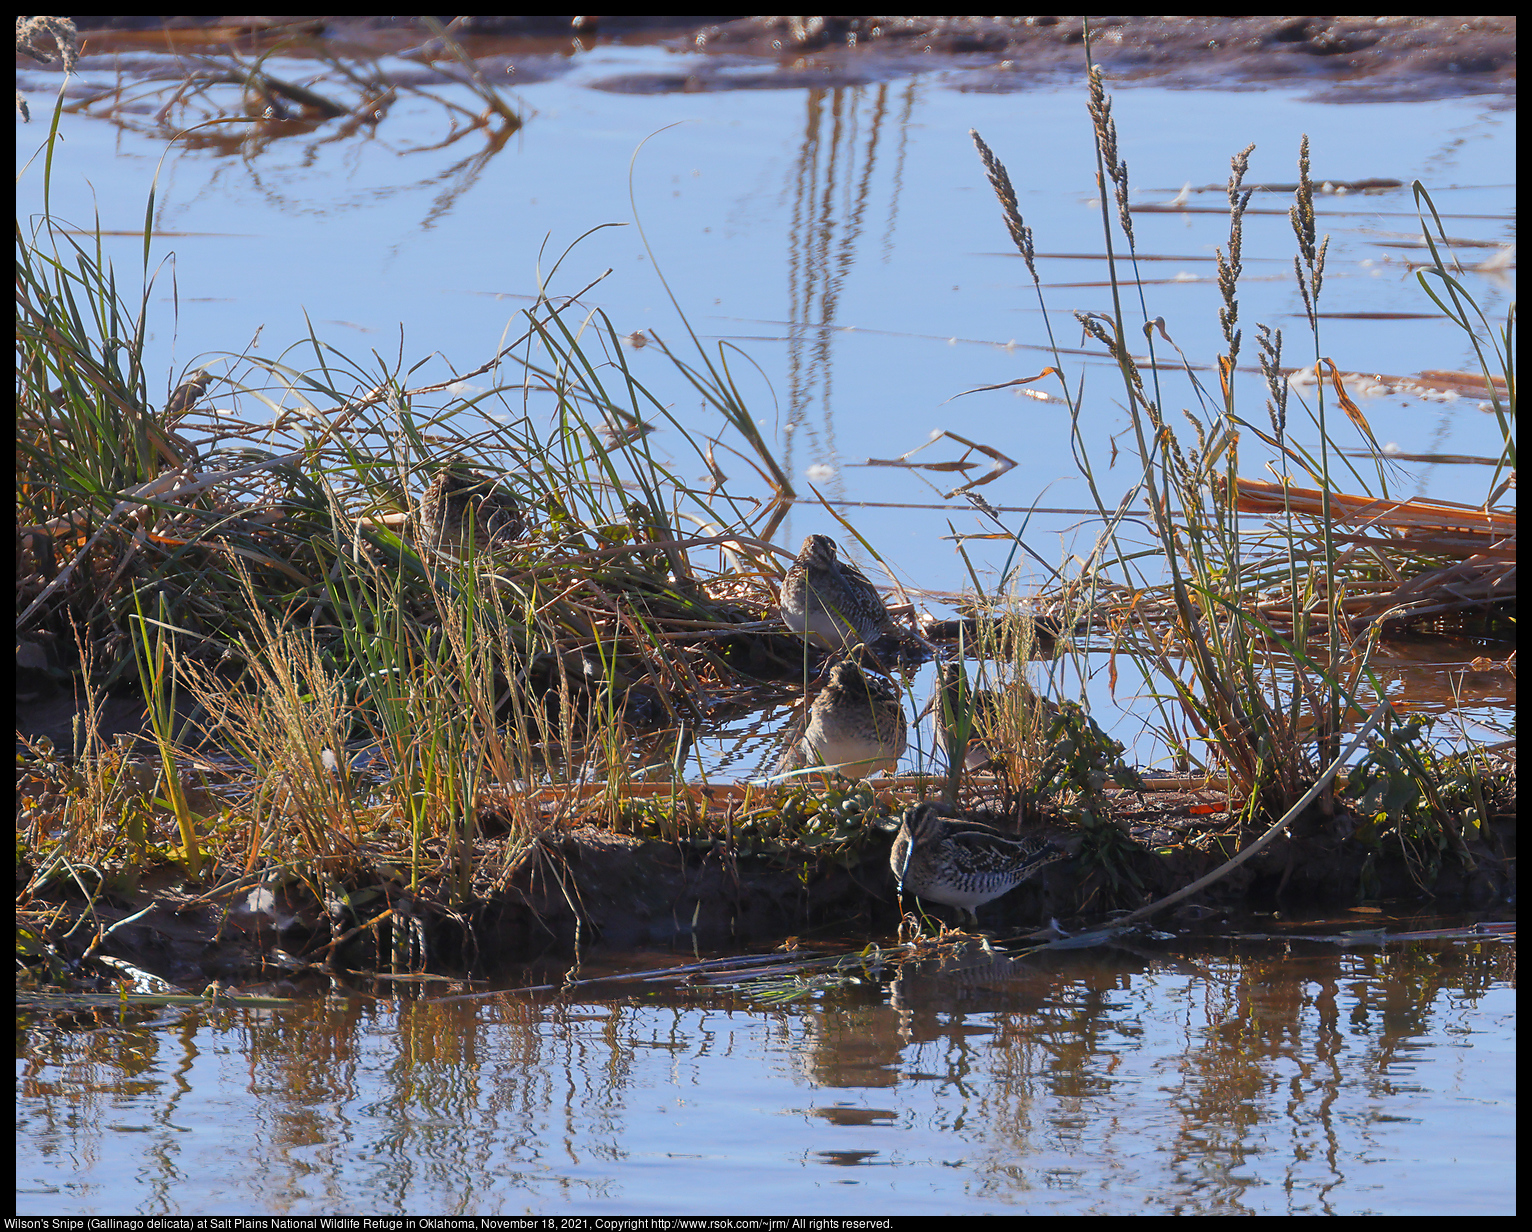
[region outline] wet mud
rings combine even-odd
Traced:
[[[618,75],[596,84],[598,89],[643,93],[848,86],[929,70],[954,69],[973,74],[957,88],[998,91],[1021,90],[1084,70],[1080,16],[817,16],[617,16],[470,16],[444,22],[476,58],[507,57],[506,67],[526,80],[545,80],[599,43],[657,44],[676,51],[707,52],[708,62],[673,72]],[[1332,87],[1332,99],[1427,98],[1515,90],[1516,22],[1515,16],[1128,16],[1092,17],[1092,57],[1116,82],[1139,81],[1185,88],[1245,82]],[[195,42],[198,32],[254,40],[324,38],[354,55],[419,49],[425,35],[419,17],[167,17],[104,16],[75,18],[82,32],[147,50],[169,39],[179,48]]]
[[[91,883],[57,886],[31,903],[34,910],[50,900],[56,913],[49,932],[61,951],[77,958],[99,933],[110,931],[99,951],[194,991],[213,979],[228,984],[283,984],[309,974],[396,973],[483,974],[546,957],[603,950],[738,951],[816,937],[892,942],[915,899],[899,897],[889,862],[893,834],[871,830],[854,858],[827,861],[806,850],[747,855],[721,842],[664,842],[585,826],[547,830],[498,886],[456,905],[441,884],[413,893],[400,880],[342,878],[318,892],[312,880],[242,882],[201,894],[168,869],[130,884]],[[1431,903],[1450,910],[1482,909],[1514,901],[1515,815],[1498,818],[1459,854],[1443,853],[1434,866],[1404,858],[1396,846],[1371,847],[1352,840],[1355,817],[1301,819],[1295,832],[1154,922],[1171,928],[1232,910],[1344,909],[1360,902]],[[1218,867],[1250,837],[1197,838],[1171,832],[1166,820],[1131,823],[1134,843],[1111,871],[1062,860],[979,910],[983,929],[1005,933],[1058,921],[1073,931],[1167,895]],[[952,909],[922,904],[932,922],[961,923]],[[1080,848],[1077,832],[1040,831],[1058,845]],[[475,864],[492,867],[494,852],[481,850]]]
[[[53,885],[27,906],[51,914],[45,934],[65,957],[79,961],[88,947],[193,989],[210,980],[271,983],[318,971],[486,971],[584,947],[722,949],[770,945],[794,936],[893,938],[902,910],[888,861],[891,833],[870,834],[852,859],[827,861],[806,850],[756,854],[722,841],[662,842],[579,826],[547,830],[501,880],[458,903],[438,885],[412,892],[402,881],[351,875],[318,889],[316,879],[198,888],[168,868],[124,882],[89,873]],[[600,40],[647,43],[708,55],[676,72],[614,76],[592,85],[632,93],[844,86],[932,69],[967,72],[958,89],[1027,90],[1055,75],[1078,75],[1083,64],[1079,18],[900,17],[574,18],[466,18],[452,26],[477,55],[496,55],[521,74],[557,75]],[[1515,77],[1514,17],[1287,17],[1125,17],[1094,19],[1093,56],[1115,79],[1193,87],[1244,81],[1329,88],[1335,100],[1513,92]],[[1514,897],[1514,801],[1461,851],[1410,853],[1357,841],[1363,822],[1347,814],[1311,819],[1170,915],[1249,907],[1433,899],[1469,908],[1503,903]],[[1254,835],[1218,839],[1145,809],[1125,820],[1133,842],[1110,868],[1063,861],[980,910],[983,927],[999,930],[1106,917],[1166,895],[1213,870]],[[166,50],[165,30],[183,31],[176,48],[230,28],[253,40],[298,34],[382,55],[423,41],[416,18],[77,18],[88,39],[132,39],[142,51]],[[18,729],[75,748],[77,702],[59,670],[18,658]],[[100,723],[105,739],[143,732],[142,698],[109,698]],[[502,839],[483,839],[472,864],[491,867]],[[422,75],[448,72],[422,58]],[[938,907],[931,915],[953,923],[954,913]],[[33,870],[18,865],[18,891]]]

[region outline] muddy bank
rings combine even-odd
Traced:
[[[677,74],[635,74],[602,84],[604,89],[656,92],[850,85],[885,79],[892,73],[944,68],[985,69],[966,88],[1004,90],[1032,88],[1051,75],[1083,71],[1082,20],[1080,16],[607,16],[474,16],[443,20],[474,56],[574,56],[603,42],[663,45],[673,50],[710,52],[717,63]],[[1092,17],[1094,59],[1115,78],[1187,87],[1240,81],[1348,87],[1366,97],[1431,97],[1486,92],[1511,92],[1515,89],[1516,19],[1512,16],[1118,16]],[[270,16],[76,17],[80,30],[148,49],[154,35],[183,47],[201,31],[217,32],[219,38],[315,38],[343,44],[351,55],[415,49],[426,35],[421,17],[331,16],[295,18]]]
[[[1092,57],[1117,78],[1151,78],[1182,86],[1237,79],[1268,82],[1325,79],[1392,83],[1403,91],[1481,89],[1496,81],[1503,89],[1515,82],[1515,17],[1163,16],[1092,17]],[[1081,16],[985,17],[830,17],[749,17],[697,31],[692,44],[707,51],[744,50],[760,55],[844,50],[950,56],[999,56],[1018,89],[1030,84],[1029,75],[1083,67]]]
[[[321,894],[297,879],[195,891],[167,870],[130,884],[95,881],[55,886],[25,905],[32,917],[52,916],[43,931],[61,954],[76,961],[100,931],[111,930],[98,951],[196,992],[210,980],[242,985],[299,980],[305,972],[482,973],[548,956],[600,948],[625,951],[675,948],[724,951],[771,946],[793,936],[893,940],[901,918],[889,856],[892,833],[869,831],[855,857],[829,862],[803,850],[755,856],[731,850],[722,841],[667,843],[583,827],[547,831],[497,888],[465,906],[453,906],[439,885],[413,896],[401,882],[375,876],[342,878]],[[1355,823],[1344,815],[1326,822],[1312,821],[1154,923],[1171,928],[1229,909],[1344,909],[1364,901],[1430,901],[1456,910],[1514,901],[1515,817],[1501,817],[1459,857],[1444,852],[1435,868],[1405,861],[1395,845],[1372,850],[1349,834]],[[1240,844],[1232,837],[1177,838],[1163,821],[1134,825],[1135,842],[1111,871],[1067,859],[979,910],[983,928],[1004,933],[1057,920],[1072,930],[1167,895],[1220,865]],[[1061,828],[1039,831],[1061,846],[1079,846],[1078,835]],[[924,904],[933,919],[957,923],[954,911]]]
[[[684,943],[711,950],[767,944],[818,932],[886,940],[897,932],[901,911],[889,856],[893,834],[872,838],[858,862],[847,866],[801,856],[769,859],[695,845],[667,845],[583,828],[546,843],[540,863],[526,868],[511,891],[480,908],[462,939],[486,961],[533,956],[539,949],[570,950],[578,939],[625,950]],[[1191,901],[1191,917],[1224,907],[1289,904],[1351,906],[1370,883],[1374,897],[1411,900],[1432,897],[1466,907],[1489,905],[1513,892],[1514,822],[1470,852],[1475,868],[1444,860],[1427,894],[1403,859],[1375,856],[1340,835],[1350,823],[1339,818],[1329,831],[1280,841]],[[1234,843],[1164,847],[1165,833],[1145,826],[1126,861],[1111,871],[1084,869],[1079,861],[1060,861],[979,910],[985,930],[1022,930],[1054,919],[1075,921],[1146,904],[1210,872],[1236,851]],[[1079,835],[1046,827],[1032,832],[1062,847],[1079,846]],[[932,920],[960,923],[953,909],[920,903]],[[439,933],[443,958],[451,949],[452,929]],[[903,910],[915,910],[916,900],[906,895]]]

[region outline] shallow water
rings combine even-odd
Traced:
[[[861,464],[906,453],[942,427],[998,447],[1019,466],[982,491],[998,506],[1075,509],[1090,502],[1072,463],[1063,403],[1030,397],[1048,384],[957,398],[961,391],[1038,372],[1051,359],[1044,319],[967,133],[977,128],[1008,167],[1036,241],[1049,316],[1067,358],[1087,373],[1085,429],[1094,448],[1128,426],[1110,364],[1081,342],[1071,312],[1109,309],[1090,125],[1080,84],[1055,76],[1007,94],[976,92],[959,72],[910,73],[872,86],[630,95],[609,88],[627,73],[681,68],[696,58],[641,46],[608,45],[557,63],[557,76],[507,75],[526,124],[502,147],[451,129],[442,107],[408,94],[376,131],[318,133],[238,146],[170,142],[129,108],[124,123],[66,115],[51,182],[54,213],[85,225],[99,209],[108,255],[137,272],[145,201],[154,188],[161,269],[151,309],[148,367],[168,392],[185,364],[244,349],[272,358],[316,331],[357,362],[401,347],[418,385],[477,365],[496,351],[564,248],[606,223],[574,248],[548,290],[570,294],[611,270],[582,301],[609,313],[618,334],[656,329],[675,346],[685,337],[657,269],[707,345],[736,343],[741,391],[805,496],[807,478],[830,498],[933,504],[965,531],[994,530],[960,499],[942,498],[955,481]],[[1149,308],[1205,377],[1220,342],[1212,249],[1229,244],[1225,191],[1230,156],[1254,141],[1248,184],[1292,182],[1301,133],[1311,135],[1315,179],[1421,178],[1470,266],[1514,241],[1514,104],[1498,97],[1333,105],[1293,87],[1187,91],[1125,84],[1114,109],[1139,206],[1162,206],[1191,185],[1184,209],[1134,215]],[[1419,227],[1408,187],[1372,194],[1322,193],[1320,229],[1330,234],[1322,347],[1344,371],[1403,373],[1474,365],[1463,337],[1442,321],[1411,278]],[[1264,390],[1253,368],[1256,321],[1302,335],[1286,193],[1257,193],[1245,223],[1242,310],[1246,414],[1263,422]],[[1468,403],[1363,391],[1379,440],[1410,452],[1485,454],[1495,426]],[[968,580],[942,518],[927,510],[865,510],[855,520],[909,585],[955,589]],[[724,431],[651,346],[628,359],[698,438]],[[1482,500],[1477,469],[1416,464],[1398,488]],[[1514,269],[1464,275],[1492,321],[1514,295]],[[1029,524],[1029,539],[1051,563],[1070,517],[1048,515]],[[663,460],[701,469],[673,428],[649,438]],[[76,91],[117,81],[113,56],[86,57]],[[18,206],[24,220],[42,205],[42,167],[20,174]],[[821,509],[801,509],[784,534],[839,531]],[[973,541],[980,575],[1000,567],[1009,545]],[[1171,358],[1165,402],[1195,405]],[[46,134],[37,124],[19,133],[18,169]],[[758,490],[748,467],[723,460],[734,490]],[[27,76],[38,110],[57,78]],[[275,59],[270,71],[300,78],[313,64]],[[1259,470],[1261,445],[1246,433],[1247,470]],[[383,70],[419,73],[418,64],[384,57]],[[469,92],[442,82],[440,97],[463,104]],[[241,409],[263,422],[271,411],[245,398]],[[1108,508],[1121,493],[1100,465]]]
[[[67,1027],[25,1021],[18,1037],[17,1210],[20,1215],[133,1213],[1040,1214],[1507,1214],[1515,1205],[1514,939],[1369,944],[1211,939],[1042,955],[1003,966],[986,959],[916,970],[778,1007],[712,987],[609,985],[559,996],[510,992],[475,1001],[386,1000],[338,990],[287,1010],[168,1013],[151,1023]],[[1251,919],[1212,932],[1329,935],[1378,925],[1376,914],[1318,920]],[[690,962],[691,955],[593,956],[576,977]],[[1391,930],[1438,928],[1466,922],[1414,916],[1386,921]]]
[[[743,398],[802,495],[859,503],[841,507],[914,595],[969,587],[969,566],[991,588],[1009,568],[1024,594],[1049,582],[1048,569],[1089,548],[1101,522],[1072,457],[1068,412],[1051,382],[961,396],[966,390],[1034,375],[1053,362],[1049,326],[1083,404],[1081,426],[1105,507],[1115,507],[1133,468],[1111,462],[1133,444],[1119,380],[1070,315],[1110,309],[1089,121],[1079,78],[942,66],[856,86],[633,93],[637,77],[682,73],[705,57],[606,43],[579,55],[511,55],[495,66],[526,123],[503,143],[455,124],[441,104],[406,93],[377,128],[328,125],[287,137],[170,140],[150,120],[154,102],[123,105],[117,120],[69,114],[53,168],[52,205],[59,218],[87,226],[98,213],[121,277],[140,268],[144,204],[155,191],[155,261],[147,362],[156,396],[195,363],[271,386],[231,354],[309,364],[308,328],[363,367],[399,355],[416,386],[476,367],[522,330],[518,315],[572,244],[549,288],[607,312],[618,335],[657,334],[695,363],[666,284],[711,356],[725,343]],[[1407,182],[1422,179],[1470,268],[1514,241],[1514,102],[1499,96],[1337,104],[1300,86],[1188,90],[1113,82],[1122,154],[1131,167],[1135,207],[1164,206],[1191,187],[1177,209],[1134,214],[1146,308],[1200,373],[1198,393],[1157,334],[1165,406],[1204,407],[1220,342],[1214,247],[1228,247],[1225,185],[1231,155],[1255,142],[1247,184],[1292,183],[1301,134],[1310,135],[1316,181],[1393,177],[1407,186],[1375,194],[1321,193],[1317,207],[1329,244],[1320,349],[1346,371],[1400,375],[1477,366],[1470,349],[1415,285],[1419,225]],[[1245,222],[1241,318],[1246,343],[1235,382],[1243,414],[1264,431],[1266,393],[1254,363],[1257,322],[1285,331],[1289,366],[1314,360],[1293,275],[1289,193],[1257,193]],[[1496,424],[1478,403],[1353,383],[1381,444],[1405,454],[1489,456],[1500,451]],[[1164,753],[1133,711],[1145,688],[1127,662],[1082,654],[1033,682],[1053,696],[1076,697],[1146,765]],[[719,436],[718,463],[738,497],[764,496],[743,444],[650,346],[624,356],[697,443]],[[876,465],[923,447],[938,430],[992,447],[1017,465],[979,491],[1002,512],[1007,535],[952,491],[966,475]],[[969,140],[976,128],[1005,162],[1036,240],[1046,319]],[[1412,461],[1395,469],[1391,493],[1482,501],[1486,468]],[[155,57],[86,56],[71,93],[137,79]],[[675,426],[644,438],[662,464],[706,484],[705,466]],[[776,753],[702,741],[704,768],[739,777],[773,763]],[[1490,321],[1514,298],[1514,267],[1463,274]],[[779,536],[793,550],[808,532],[849,539],[824,507],[799,505]],[[42,167],[20,173],[17,207],[24,221],[42,208]],[[262,424],[271,408],[215,387],[212,402]],[[22,80],[40,117],[58,77],[32,70]],[[1255,433],[1242,433],[1242,471],[1260,476],[1267,458]],[[948,438],[914,455],[917,462],[956,462],[965,447]],[[483,106],[464,87],[436,81],[433,93],[477,113]],[[314,63],[274,56],[271,73],[306,81]],[[18,131],[18,170],[46,133],[37,122]],[[515,391],[478,409],[505,419],[522,411]],[[383,56],[382,70],[421,77],[416,60]],[[1313,440],[1304,409],[1294,403],[1292,431]],[[468,398],[492,384],[493,373],[455,392]],[[856,548],[851,552],[881,585],[888,579]],[[925,606],[948,615],[939,592]]]

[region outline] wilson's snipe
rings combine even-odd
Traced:
[[[422,543],[440,550],[457,553],[465,550],[471,540],[476,550],[484,551],[513,542],[525,533],[526,525],[520,505],[500,481],[468,468],[460,455],[453,454],[442,462],[435,476],[422,495],[419,511],[419,538]]]
[[[848,778],[865,778],[880,769],[892,773],[907,745],[907,724],[900,695],[892,684],[880,676],[867,673],[855,659],[847,659],[833,666],[827,684],[813,702],[802,736],[791,741],[781,760],[779,772],[820,764]]]
[[[976,907],[1001,896],[1049,864],[1066,858],[1066,854],[1037,839],[1012,839],[980,823],[944,816],[939,807],[927,800],[906,809],[889,861],[901,888],[923,899],[958,907],[977,924]]]
[[[861,643],[870,644],[893,627],[884,602],[872,583],[852,564],[838,559],[835,542],[825,535],[810,535],[805,539],[801,551],[787,572],[780,591],[780,614],[785,624],[825,649],[838,650]]]
[[[1016,678],[1004,693],[971,687],[960,662],[948,661],[938,665],[931,705],[936,746],[950,759],[952,748],[959,743],[959,737],[966,734],[964,764],[969,771],[983,769],[999,760],[996,741],[1008,737],[1021,739],[1032,725],[1040,725],[1044,728],[1058,712],[1057,704],[1037,695],[1023,679]]]

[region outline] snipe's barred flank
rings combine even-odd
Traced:
[[[880,593],[855,565],[838,559],[835,542],[825,535],[810,535],[805,539],[801,551],[788,570],[779,595],[781,618],[789,627],[825,649],[840,650],[861,643],[870,644],[892,629],[892,623]]]
[[[1050,864],[1066,858],[1066,854],[1037,839],[1011,839],[979,823],[948,817],[932,802],[924,801],[911,806],[904,815],[889,859],[902,893],[906,890],[923,899],[956,907],[977,923],[976,907],[999,897]]]
[[[523,536],[527,527],[521,506],[505,487],[504,482],[468,468],[460,455],[453,454],[444,460],[422,496],[418,515],[420,543],[436,549],[455,553],[465,551],[471,539],[476,551],[485,551],[511,543]]]
[[[780,762],[779,772],[820,764],[848,778],[866,777],[881,769],[892,773],[907,745],[907,723],[900,695],[892,684],[880,676],[866,672],[854,658],[835,664],[826,685],[813,702],[802,737],[791,741]]]

